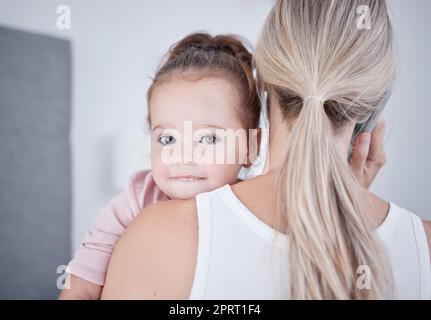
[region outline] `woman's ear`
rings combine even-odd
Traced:
[[[248,140],[247,157],[247,162],[243,165],[245,168],[249,168],[254,162],[257,158],[260,150],[261,140],[261,128],[257,128],[255,129],[249,130]]]

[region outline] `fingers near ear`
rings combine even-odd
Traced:
[[[365,167],[368,155],[370,148],[370,142],[371,138],[369,133],[365,132],[364,132],[360,134],[359,134],[356,139],[353,145],[352,151],[351,164],[354,170],[363,170]]]
[[[374,162],[379,166],[383,165],[386,161],[386,155],[384,149],[384,141],[385,127],[386,125],[384,119],[381,118],[377,123],[375,127],[371,133],[371,143],[370,147],[369,156],[368,155],[369,160]]]

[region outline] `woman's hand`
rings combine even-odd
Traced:
[[[351,167],[355,175],[362,186],[368,189],[374,180],[377,174],[386,162],[386,156],[383,143],[384,138],[385,124],[384,120],[380,119],[371,133],[362,133],[357,137],[352,149],[352,156],[350,162]]]

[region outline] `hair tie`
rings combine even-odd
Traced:
[[[325,102],[325,98],[324,100],[323,98],[319,96],[311,95],[312,96],[308,96],[304,98],[303,99],[303,104],[306,100],[311,99],[315,99],[323,103]]]

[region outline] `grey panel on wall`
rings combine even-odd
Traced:
[[[57,298],[59,291],[56,283],[58,276],[57,267],[68,263],[70,255],[71,203],[71,166],[70,133],[71,97],[71,49],[68,41],[47,36],[0,27],[0,299],[46,299]]]

